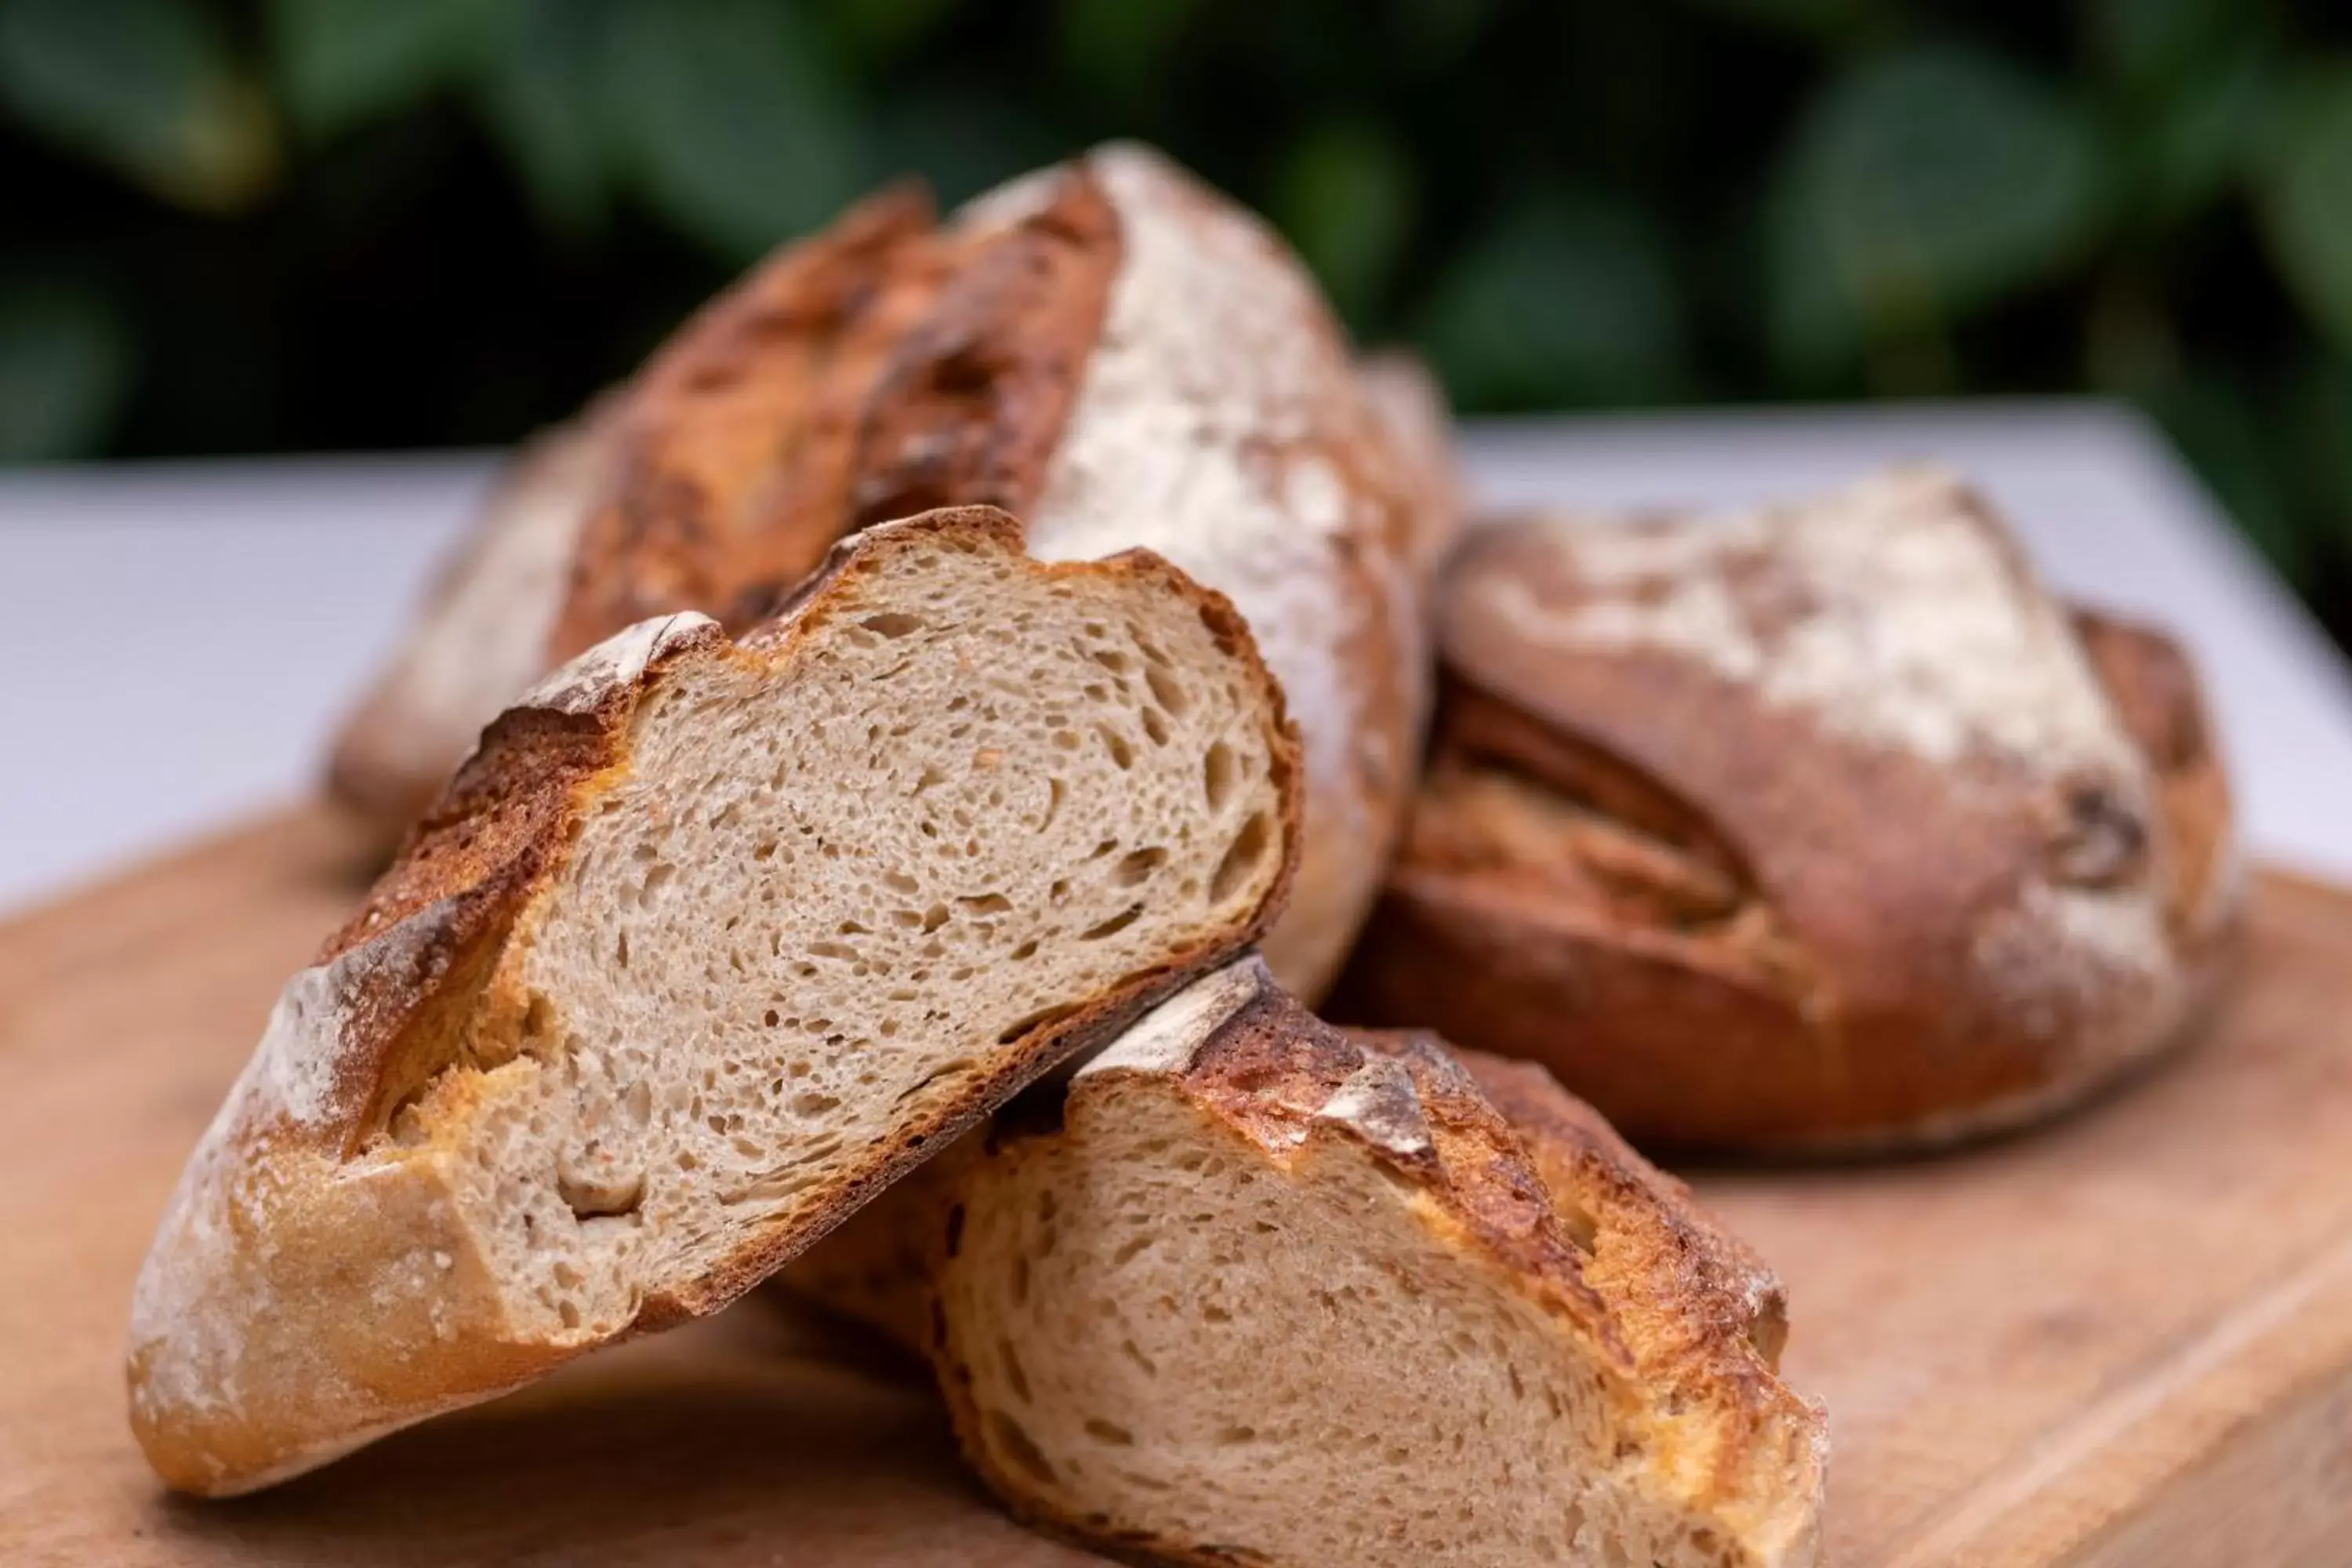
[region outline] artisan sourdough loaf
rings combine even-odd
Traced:
[[[895,1215],[863,1214],[805,1260],[866,1249],[898,1282],[861,1297],[854,1270],[835,1269],[831,1299],[929,1352],[969,1458],[1015,1512],[1094,1546],[1156,1560],[1307,1568],[1327,1564],[1801,1565],[1817,1561],[1826,1439],[1822,1415],[1774,1374],[1786,1322],[1780,1286],[1753,1257],[1537,1068],[1450,1055],[1432,1037],[1333,1030],[1307,1014],[1252,957],[1192,983],[1078,1070],[1055,1118],[1020,1105],[881,1200]]]
[[[816,237],[785,249],[684,327],[595,425],[594,483],[540,510],[530,537],[562,553],[564,571],[539,571],[539,550],[477,548],[444,586],[402,657],[346,731],[332,775],[340,794],[397,830],[465,750],[462,742],[528,681],[510,658],[475,661],[456,649],[537,639],[542,666],[650,614],[697,610],[740,630],[849,531],[938,505],[993,503],[1024,516],[1040,558],[1074,561],[1149,547],[1233,599],[1284,686],[1306,742],[1307,829],[1297,894],[1268,943],[1276,972],[1309,995],[1326,988],[1373,899],[1409,803],[1428,700],[1426,588],[1458,513],[1440,397],[1402,361],[1362,374],[1305,270],[1264,225],[1147,150],[1114,146],[1017,181],[939,228],[912,193],[886,192]],[[516,510],[505,505],[488,522],[504,535]]]
[[[1802,505],[1726,518],[1534,516],[1479,529],[1450,571],[1441,608],[1445,696],[1409,838],[1334,1011],[1360,1023],[1427,1024],[1466,1046],[1544,1063],[1635,1139],[1742,1148],[1851,1150],[1940,1142],[2019,1124],[2092,1092],[2183,1036],[2226,952],[2240,886],[2226,784],[2189,664],[2162,635],[2056,604],[1986,503],[1948,473],[1906,468]]]
[[[582,655],[499,718],[357,915],[284,990],[257,1050],[185,1171],[137,1286],[128,1360],[132,1425],[156,1470],[180,1489],[231,1494],[300,1471],[391,1429],[508,1389],[582,1352],[719,1308],[1024,1083],[1259,934],[1277,906],[1297,857],[1297,743],[1243,622],[1225,601],[1144,552],[1069,566],[1034,563],[1009,517],[971,508],[879,526],[844,546],[784,613],[734,641],[698,615],[642,622]]]

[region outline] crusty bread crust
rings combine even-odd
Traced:
[[[488,1397],[620,1334],[543,1335],[511,1323],[476,1238],[461,1220],[450,1181],[467,1149],[412,1146],[391,1135],[395,1111],[429,1082],[446,1096],[496,1095],[494,1068],[529,1048],[535,1027],[518,970],[588,814],[630,777],[633,718],[698,663],[779,672],[820,647],[819,636],[887,562],[939,547],[1021,555],[1021,525],[989,508],[932,512],[846,542],[782,616],[732,644],[707,616],[682,615],[641,624],[575,659],[499,719],[356,915],[286,988],[264,1040],[190,1163],[162,1224],[135,1299],[128,1372],[133,1429],[157,1471],[176,1488],[221,1495],[252,1489],[438,1411]],[[1282,816],[1272,839],[1279,868],[1246,919],[1139,970],[1080,1005],[1031,1023],[925,1110],[911,1110],[845,1174],[762,1217],[751,1239],[700,1277],[648,1294],[622,1334],[656,1330],[723,1306],[1023,1084],[1258,935],[1278,908],[1297,856],[1298,752],[1276,686],[1230,604],[1155,557],[1137,551],[1103,563],[1025,568],[1047,576],[1150,581],[1186,602],[1275,721],[1268,739]]]
[[[1082,161],[1118,218],[1120,251],[1100,331],[1036,496],[1021,506],[1040,556],[1067,560],[1142,544],[1234,597],[1285,688],[1307,743],[1307,847],[1294,899],[1266,943],[1267,959],[1285,984],[1310,1001],[1327,990],[1373,900],[1410,804],[1429,701],[1426,580],[1419,569],[1451,522],[1429,521],[1418,509],[1433,492],[1364,392],[1340,330],[1302,265],[1266,225],[1145,147],[1113,144]],[[1047,200],[1054,186],[1034,179],[982,200],[967,221],[986,233]]]
[[[775,594],[814,571],[845,529],[861,420],[888,353],[929,308],[953,258],[932,226],[931,202],[918,185],[892,186],[853,207],[821,235],[787,246],[695,314],[643,369],[615,422],[610,479],[581,537],[566,601],[549,641],[549,663],[559,662],[627,626],[655,615],[699,610],[739,631],[767,616]],[[961,501],[996,501],[997,497],[948,496],[887,514],[892,518]]]
[[[547,668],[547,643],[563,598],[587,512],[604,489],[617,400],[609,395],[576,419],[532,438],[502,474],[467,536],[436,574],[408,637],[338,731],[328,763],[328,794],[390,845],[433,803],[485,725]]]
[[[1307,744],[1307,837],[1297,894],[1268,944],[1277,973],[1310,999],[1325,990],[1374,899],[1409,805],[1429,702],[1428,589],[1458,515],[1442,396],[1402,361],[1357,374],[1340,331],[1304,268],[1265,226],[1151,153],[1110,146],[983,197],[943,230],[912,191],[886,192],[815,237],[786,248],[696,316],[637,377],[609,425],[602,487],[584,501],[561,603],[502,580],[478,584],[470,600],[509,607],[516,624],[548,625],[548,663],[650,615],[698,610],[740,631],[849,531],[938,504],[998,504],[1029,519],[1031,546],[1043,559],[1084,559],[1148,547],[1234,600],[1286,689]],[[512,689],[490,689],[405,742],[383,732],[400,711],[371,703],[373,744],[346,743],[334,776],[339,793],[404,828],[418,803],[415,774],[436,781]],[[375,762],[402,744],[413,758],[401,788],[387,788]],[[418,639],[446,646],[461,627],[426,626]]]
[[[1780,1285],[1749,1250],[1715,1226],[1679,1184],[1643,1163],[1596,1116],[1533,1067],[1473,1057],[1457,1061],[1433,1035],[1333,1029],[1283,994],[1262,962],[1246,959],[1195,982],[1077,1071],[1066,1113],[1081,1125],[1087,1102],[1126,1077],[1164,1082],[1281,1173],[1305,1169],[1321,1140],[1345,1140],[1370,1153],[1425,1203],[1421,1224],[1458,1252],[1464,1268],[1533,1301],[1597,1358],[1621,1415],[1653,1454],[1662,1490],[1720,1523],[1728,1562],[1799,1565],[1816,1560],[1828,1441],[1823,1415],[1773,1375],[1787,1321]],[[993,1327],[965,1323],[949,1308],[962,1253],[962,1207],[980,1183],[1011,1180],[1039,1142],[1080,1133],[1001,1124],[984,1139],[967,1139],[950,1173],[931,1185],[933,1267],[940,1285],[929,1349],[967,1457],[1014,1512],[1071,1540],[1130,1559],[1216,1566],[1263,1561],[1246,1547],[1166,1538],[1064,1505],[978,1406],[972,1367]]]
[[[2224,782],[2186,664],[2150,634],[2105,633],[2084,647],[1985,503],[1947,476],[1916,469],[1886,475],[1804,512],[1728,522],[1533,520],[1479,531],[1450,576],[1444,612],[1448,689],[1411,838],[1337,1007],[1344,1017],[1428,1024],[1479,1048],[1544,1062],[1634,1137],[1717,1147],[1836,1152],[1947,1141],[2011,1127],[2091,1093],[2184,1036],[2223,953],[2236,897]]]

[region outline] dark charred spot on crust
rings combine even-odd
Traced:
[[[2144,875],[2148,864],[2149,834],[2147,823],[2103,781],[2077,780],[2061,787],[2056,821],[2046,854],[2051,879],[2063,886],[2105,889],[2126,885]]]

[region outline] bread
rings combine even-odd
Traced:
[[[436,575],[408,637],[341,730],[329,760],[329,794],[394,841],[431,805],[457,763],[472,750],[483,728],[549,668],[547,650],[588,509],[605,485],[613,447],[610,399],[573,422],[545,433],[530,443],[499,479],[469,531]]]
[[[783,615],[735,641],[696,615],[646,622],[582,655],[500,718],[359,912],[285,988],[258,1048],[182,1177],[136,1288],[128,1363],[132,1426],[156,1471],[179,1489],[232,1494],[303,1470],[389,1430],[516,1385],[583,1352],[719,1308],[1021,1085],[1258,934],[1277,907],[1297,856],[1299,761],[1278,692],[1231,605],[1147,552],[1065,567],[1030,561],[1012,519],[974,508],[878,527],[845,546]]]
[[[1248,958],[1193,983],[1077,1071],[1055,1123],[1008,1113],[884,1199],[900,1212],[881,1236],[925,1235],[935,1287],[928,1341],[966,1454],[1014,1511],[1093,1547],[1158,1561],[1307,1568],[1332,1563],[1799,1565],[1817,1561],[1826,1436],[1822,1416],[1774,1375],[1786,1322],[1780,1288],[1760,1263],[1536,1068],[1449,1055],[1429,1036],[1340,1032],[1314,1019]],[[860,1247],[871,1211],[810,1256]],[[896,1292],[882,1323],[904,1329],[920,1295]]]
[[[1947,473],[1909,468],[1800,506],[1722,519],[1529,517],[1475,531],[1442,591],[1445,696],[1410,837],[1333,1012],[1354,1022],[1424,1024],[1469,1047],[1543,1063],[1635,1140],[1735,1149],[1845,1152],[1940,1142],[2016,1126],[2091,1094],[2182,1037],[2221,969],[2240,888],[2225,781],[2188,663],[2160,635],[2097,617],[2071,624],[1987,504]]]
[[[1145,149],[1112,146],[984,196],[948,228],[932,228],[913,196],[888,194],[774,259],[698,316],[625,393],[612,420],[601,491],[573,520],[572,560],[557,604],[531,581],[462,595],[467,606],[509,605],[514,625],[548,627],[551,661],[644,615],[697,608],[740,630],[847,531],[933,506],[985,502],[1023,514],[1040,558],[1074,561],[1148,547],[1234,599],[1287,692],[1307,743],[1307,833],[1297,895],[1268,943],[1277,972],[1310,996],[1327,987],[1373,899],[1408,806],[1429,696],[1425,590],[1459,510],[1445,459],[1443,400],[1394,367],[1360,383],[1339,330],[1303,268],[1263,225]],[[461,754],[455,740],[513,694],[502,664],[464,695],[446,688],[364,705],[338,752],[337,789],[395,828],[433,768],[404,766],[389,780],[381,761]],[[431,701],[448,710],[395,742],[366,733]],[[419,641],[460,638],[452,592],[419,631]],[[387,682],[414,687],[407,667],[435,660],[412,648]]]
[[[841,531],[856,415],[879,367],[875,358],[935,283],[943,264],[927,196],[900,185],[854,206],[823,234],[782,247],[688,321],[627,386],[609,394],[579,419],[531,443],[504,479],[429,593],[404,643],[338,733],[328,767],[330,793],[394,843],[433,801],[487,723],[547,671],[604,637],[654,615],[701,610],[736,632],[761,620],[782,587],[814,569]]]

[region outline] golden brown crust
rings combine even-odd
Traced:
[[[1457,540],[1466,507],[1466,485],[1458,468],[1450,409],[1444,390],[1426,364],[1410,351],[1390,347],[1366,355],[1359,363],[1359,378],[1368,402],[1390,439],[1413,498],[1408,511],[1409,542],[1404,556],[1417,580],[1424,585],[1433,581]]]
[[[1244,960],[1196,983],[1173,1009],[1220,985],[1235,991],[1214,1004],[1212,1025],[1173,1052],[1124,1039],[1078,1074],[1071,1095],[1094,1095],[1122,1076],[1158,1079],[1262,1152],[1279,1171],[1298,1171],[1315,1140],[1348,1139],[1391,1169],[1431,1205],[1423,1223],[1577,1331],[1617,1387],[1621,1406],[1658,1448],[1706,1467],[1696,1500],[1748,1519],[1818,1510],[1827,1433],[1821,1411],[1793,1394],[1773,1374],[1787,1320],[1780,1284],[1744,1245],[1713,1225],[1682,1185],[1636,1156],[1601,1118],[1533,1066],[1452,1052],[1426,1032],[1342,1030],[1321,1022],[1278,988],[1259,961]],[[926,1300],[934,1325],[929,1347],[966,1456],[1016,1515],[1054,1533],[1130,1561],[1226,1565],[1264,1561],[1247,1550],[1119,1529],[1066,1509],[997,1453],[978,1403],[969,1346],[933,1291]],[[929,1194],[933,1279],[960,1260],[963,1205],[978,1183],[1012,1180],[1032,1141],[1066,1136],[1059,1124],[1031,1131],[1001,1127],[983,1143],[968,1140],[952,1177]]]
[[[545,665],[547,637],[562,598],[586,513],[604,489],[624,392],[607,392],[573,420],[534,436],[503,471],[466,538],[442,563],[417,610],[417,628],[337,731],[326,778],[330,796],[378,832],[387,853],[442,790],[455,763],[476,743],[480,731]]]
[[[2227,801],[2184,668],[2134,643],[2144,696],[2116,691],[2122,653],[2085,658],[1982,502],[1930,475],[1883,479],[1902,531],[1885,549],[1976,571],[1976,597],[1951,613],[1951,665],[1983,658],[1968,638],[1999,634],[2011,687],[1926,689],[1909,710],[1895,673],[1869,690],[1867,662],[1823,671],[1819,651],[1871,619],[1933,616],[1932,606],[1821,603],[1835,573],[1793,566],[1770,520],[1715,544],[1685,522],[1495,526],[1465,549],[1447,588],[1445,694],[1413,826],[1334,1010],[1368,1022],[1426,1023],[1482,1049],[1544,1062],[1636,1137],[1719,1147],[1832,1148],[1946,1138],[2016,1122],[2091,1090],[2178,1037],[2193,1006],[2200,950],[2166,910],[2198,902],[2209,931],[2225,928],[2227,899],[2185,891],[2212,886]],[[2160,709],[2186,763],[2135,747],[2134,706]],[[2053,736],[2046,751],[2006,743],[2018,728]],[[2011,723],[2000,704],[2041,707]]]
[[[2075,629],[2117,713],[2155,771],[2167,842],[2175,858],[2167,915],[2174,933],[2193,963],[2219,962],[2223,955],[2240,869],[2231,792],[2196,669],[2180,645],[2160,629],[2079,604],[2072,609]]]
[[[677,616],[632,628],[557,673],[497,724],[354,919],[290,986],[264,1043],[184,1174],[141,1281],[130,1363],[133,1427],[152,1465],[175,1488],[217,1493],[247,1489],[322,1461],[383,1431],[499,1392],[585,1350],[721,1307],[1055,1062],[1118,1029],[1158,997],[1257,938],[1280,905],[1298,856],[1298,745],[1275,684],[1229,603],[1139,551],[1107,562],[1030,567],[1045,574],[1151,579],[1185,598],[1246,671],[1272,717],[1273,774],[1282,800],[1278,875],[1247,920],[1130,975],[1078,1007],[1038,1020],[963,1084],[833,1186],[775,1215],[738,1250],[684,1288],[649,1295],[622,1334],[556,1342],[512,1324],[452,1200],[446,1172],[465,1149],[387,1145],[385,1131],[401,1100],[459,1064],[490,1068],[516,1054],[530,1025],[514,971],[538,902],[563,875],[580,816],[626,775],[629,716],[673,673],[700,660],[784,667],[890,552],[937,547],[1020,552],[1021,524],[989,508],[940,510],[861,536],[779,623],[733,646],[703,616]],[[495,1072],[443,1079],[445,1091],[485,1103],[500,1091]]]
[[[928,313],[893,345],[858,430],[856,473],[848,526],[861,527],[945,504],[990,504],[1026,514],[1038,497],[1051,454],[1061,438],[1086,366],[1097,345],[1121,253],[1118,220],[1092,173],[1081,163],[1055,172],[1053,195],[1038,208],[1003,227],[966,239],[963,263],[941,289]]]
[[[932,229],[930,202],[919,187],[902,184],[866,200],[820,235],[789,246],[697,314],[643,370],[619,421],[613,484],[592,515],[579,545],[570,594],[550,641],[553,663],[646,616],[684,610],[705,611],[737,631],[765,616],[772,595],[811,572],[843,531],[853,479],[858,422],[887,356],[927,307],[950,268],[950,252]]]

